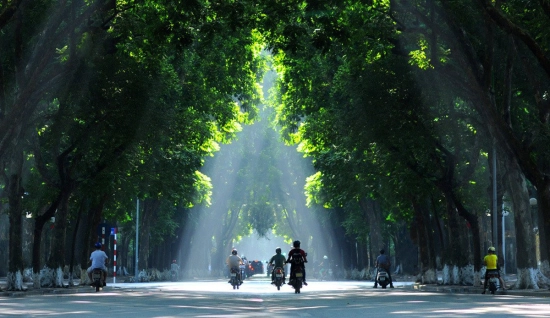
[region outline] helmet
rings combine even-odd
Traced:
[[[171,261],[174,263],[176,263],[176,260]]]
[[[301,248],[300,247],[301,242],[298,240],[297,240],[293,242],[293,247],[297,248]]]
[[[325,255],[324,254],[323,259],[327,259],[329,258]]]
[[[96,244],[95,242],[95,246],[94,244],[95,248],[99,248],[98,249],[102,247],[102,244],[98,242]]]
[[[276,251],[277,254],[280,254],[282,251],[280,247],[277,247],[275,251]]]
[[[236,249],[232,250],[232,255],[237,255],[238,253]]]
[[[493,252],[494,254],[495,250],[496,252],[495,247],[492,247],[492,246],[488,248],[488,252]]]

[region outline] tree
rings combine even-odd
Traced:
[[[23,94],[20,100],[14,100],[7,120],[2,122],[3,131],[15,131],[9,120],[29,129],[34,136],[34,162],[41,177],[57,191],[36,206],[45,206],[45,212],[35,217],[34,269],[37,276],[40,268],[40,241],[42,228],[59,207],[56,217],[56,249],[49,261],[50,266],[57,269],[54,285],[60,285],[60,268],[64,265],[66,224],[70,216],[70,198],[85,184],[106,185],[105,192],[114,189],[110,183],[122,179],[117,173],[137,173],[142,182],[132,195],[187,206],[204,192],[196,196],[195,187],[204,185],[197,171],[202,164],[202,158],[215,150],[215,141],[228,142],[234,135],[240,122],[248,122],[254,118],[257,95],[257,74],[262,72],[262,60],[259,56],[258,36],[250,28],[222,28],[237,22],[224,5],[206,9],[198,2],[166,6],[150,1],[146,3],[66,3],[62,1],[55,6],[56,13],[48,18],[46,35],[56,35],[55,40],[33,43],[35,38],[28,39],[15,35],[29,52],[22,55],[38,59],[50,67],[34,68],[38,75],[29,81],[26,90],[33,91],[39,83],[48,82],[31,97]],[[92,220],[99,220],[109,194],[96,192],[98,197],[93,198]],[[44,11],[41,3],[20,12],[37,14]],[[36,120],[31,125],[25,126],[28,121],[17,120],[23,111]],[[129,160],[129,165],[120,165],[118,160]],[[6,133],[4,140],[15,139]],[[218,63],[220,58],[228,63]]]
[[[413,83],[415,75],[407,65],[407,61],[398,54],[403,48],[394,46],[400,38],[385,14],[391,8],[383,5],[378,8],[358,4],[341,6],[342,15],[330,20],[326,17],[339,11],[325,7],[323,14],[311,14],[314,18],[304,19],[305,23],[293,27],[293,32],[281,32],[284,39],[276,43],[293,43],[291,47],[281,47],[285,51],[276,58],[280,66],[281,76],[279,118],[291,139],[297,129],[296,140],[304,142],[303,150],[315,160],[315,167],[324,172],[322,184],[326,186],[333,183],[342,185],[328,197],[349,193],[339,204],[351,199],[359,201],[377,194],[377,189],[382,178],[375,173],[361,177],[369,166],[365,165],[374,149],[387,153],[386,158],[392,158],[390,163],[400,162],[402,167],[427,180],[431,180],[444,196],[446,203],[442,205],[447,211],[447,228],[453,236],[462,238],[451,243],[456,245],[448,256],[448,261],[459,267],[467,266],[469,259],[479,270],[479,232],[476,215],[463,204],[459,192],[475,169],[481,155],[479,145],[470,149],[460,143],[478,145],[475,117],[460,100],[456,100],[453,94],[430,94],[426,92],[422,97],[416,93],[420,87]],[[455,211],[471,225],[475,243],[473,260],[462,256],[467,251],[466,228],[455,228],[457,215]],[[387,27],[374,30],[358,27],[366,23]],[[361,38],[381,38],[376,47],[374,41],[361,42]],[[459,117],[445,116],[449,103],[453,108],[451,112]],[[375,218],[371,218],[372,231],[380,228]],[[329,45],[321,39],[326,37],[332,37]],[[351,34],[350,29],[365,30]],[[372,182],[375,186],[363,187]],[[372,14],[361,16],[365,11]],[[357,180],[355,186],[350,180]]]

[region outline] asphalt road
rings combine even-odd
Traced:
[[[227,280],[148,283],[123,283],[111,284],[98,293],[88,287],[81,287],[78,292],[51,294],[37,294],[30,297],[0,297],[0,317],[98,317],[102,316],[117,317],[289,317],[328,317],[332,318],[359,317],[550,317],[550,302],[549,298],[505,295],[454,294],[448,293],[412,291],[408,283],[396,283],[396,289],[372,289],[372,282],[347,281],[343,282],[324,282],[310,281],[300,294],[295,294],[291,286],[283,286],[279,292],[263,278],[247,280],[239,290],[233,290]]]

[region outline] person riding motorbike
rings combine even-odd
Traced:
[[[103,275],[102,279],[103,281],[103,286],[106,286],[106,279],[107,269],[105,263],[109,261],[109,259],[105,252],[101,250],[102,244],[98,242],[94,245],[95,249],[96,250],[92,252],[90,257],[91,265],[87,270],[88,276],[91,282],[92,280],[92,271],[97,268],[101,268]]]
[[[390,288],[394,288],[394,287],[390,271],[391,262],[389,257],[385,254],[385,250],[381,248],[380,253],[375,262],[376,271],[375,278],[375,282],[373,288],[377,288],[378,283],[377,279],[379,270],[379,268],[382,268],[387,272],[390,284]]]
[[[250,273],[249,262],[246,257],[247,256],[241,255],[242,262],[243,262],[241,266],[239,267],[243,269],[241,272],[241,275],[245,275],[242,278],[244,279],[248,277],[250,277]]]
[[[307,286],[306,278],[305,263],[307,263],[307,253],[300,248],[301,242],[297,240],[293,242],[293,249],[288,253],[288,257],[286,262],[291,264],[289,284],[291,284],[291,282],[294,278],[294,271],[297,266],[301,267],[303,275],[303,284]]]
[[[227,258],[226,263],[228,265],[229,269],[229,273],[231,273],[231,269],[235,269],[237,272],[237,277],[241,285],[243,282],[240,272],[239,265],[243,264],[243,263],[242,259],[238,256],[238,253],[236,249],[233,249],[230,256]],[[231,279],[227,282],[231,284]]]
[[[497,273],[499,281],[500,281],[501,285],[501,289],[506,290],[505,284],[503,279],[500,275],[500,267],[498,263],[498,258],[496,254],[495,255],[496,249],[492,246],[488,248],[488,255],[485,256],[483,262],[486,267],[485,277],[484,284],[484,288],[482,294],[485,294],[487,286],[489,279],[489,273],[493,271]]]
[[[322,262],[319,265],[319,274],[320,278],[326,278],[328,277],[329,267],[329,263],[328,256],[324,254]]]
[[[275,251],[277,253],[273,255],[269,261],[268,265],[272,265],[275,264],[272,267],[271,276],[271,280],[272,278],[271,284],[275,284],[275,268],[279,267],[282,268],[285,264],[285,258],[281,253],[282,251],[280,247],[277,247]],[[286,276],[283,269],[283,284],[285,284]]]
[[[180,267],[177,263],[176,260],[173,260],[171,266],[171,273],[172,271],[175,275],[175,278],[178,279],[178,275],[179,273]]]

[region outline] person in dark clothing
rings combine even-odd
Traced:
[[[292,282],[290,282],[293,278],[294,269],[298,266],[302,266],[301,267],[303,274],[303,284],[307,286],[306,278],[305,263],[307,263],[307,253],[303,250],[300,247],[301,242],[298,240],[293,242],[293,249],[288,253],[288,257],[286,262],[291,264],[291,268],[290,271],[291,275],[290,277],[289,284]]]
[[[279,267],[283,268],[285,263],[285,258],[281,253],[282,251],[280,247],[276,247],[276,254],[272,256],[270,260],[269,261],[269,265],[275,265],[271,267],[273,269],[271,273],[272,282],[270,283],[274,284],[275,279],[274,274],[275,276],[275,268]],[[283,283],[285,283],[286,277],[286,275],[283,269]]]
[[[373,288],[377,288],[378,283],[376,278],[378,275],[379,268],[382,268],[387,272],[390,283],[390,288],[394,288],[392,279],[390,271],[391,263],[390,258],[386,255],[385,254],[385,250],[381,248],[380,253],[375,262],[376,271],[375,278],[375,282]]]

